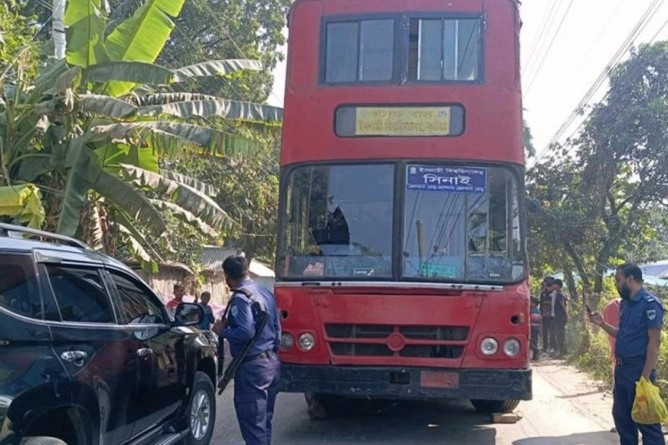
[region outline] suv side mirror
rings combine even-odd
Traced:
[[[197,304],[191,303],[180,303],[177,307],[175,313],[175,319],[178,324],[184,326],[191,326],[196,325],[200,323],[204,317],[204,312],[201,306]]]

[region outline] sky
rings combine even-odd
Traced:
[[[656,41],[668,40],[668,1],[662,0],[522,0],[520,11],[523,24],[521,35],[521,53],[525,118],[533,134],[535,146],[539,156],[545,153],[551,140],[604,70],[651,5],[659,4],[634,42],[634,46],[649,42],[656,36]],[[282,106],[285,83],[285,61],[274,70],[275,82],[269,104]],[[563,142],[566,138],[574,135],[583,119],[579,118],[567,129],[559,140]],[[608,90],[606,81],[587,104],[592,105],[600,101]],[[626,51],[622,60],[627,59],[630,53]]]

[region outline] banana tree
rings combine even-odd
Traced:
[[[41,201],[41,195],[39,189],[35,186],[31,184],[23,184],[25,185],[0,187],[0,216],[7,217],[17,217],[19,222],[33,228],[39,228],[43,224],[45,217],[45,211]]]
[[[153,64],[168,38],[184,0],[149,0],[127,19],[110,27],[97,0],[69,0],[65,18],[68,36],[66,60],[52,65],[31,85],[15,84],[2,95],[5,120],[0,120],[0,160],[6,185],[39,183],[46,176],[59,178],[63,186],[50,191],[59,197],[58,232],[69,235],[82,235],[82,221],[88,224],[84,231],[92,245],[101,246],[105,227],[113,225],[143,262],[158,258],[146,234],[137,228],[147,228],[152,238],[163,234],[167,227],[164,216],[165,211],[209,235],[235,224],[211,198],[215,190],[191,179],[158,170],[158,159],[162,156],[179,156],[205,151],[222,156],[252,153],[257,146],[236,134],[201,123],[208,118],[221,118],[230,121],[253,121],[276,126],[282,118],[282,111],[278,108],[208,96],[169,92],[169,85],[204,76],[225,76],[238,71],[263,69],[256,60],[230,60],[210,61],[174,70]],[[104,225],[100,219],[101,209],[105,210]]]

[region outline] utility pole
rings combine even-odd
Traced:
[[[52,5],[53,7],[52,31],[55,50],[55,57],[57,60],[61,60],[65,58],[66,48],[66,35],[63,21],[66,7],[66,0],[53,0]]]

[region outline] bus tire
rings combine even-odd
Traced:
[[[474,407],[478,412],[487,414],[498,413],[509,413],[515,410],[521,401],[517,400],[482,400],[472,399],[471,402]]]
[[[53,437],[39,436],[34,437],[26,437],[21,440],[20,445],[68,445],[64,441],[58,438]]]
[[[345,409],[345,399],[335,395],[316,393],[306,393],[305,397],[307,405],[307,411],[308,415],[311,420],[324,420],[341,415]]]

